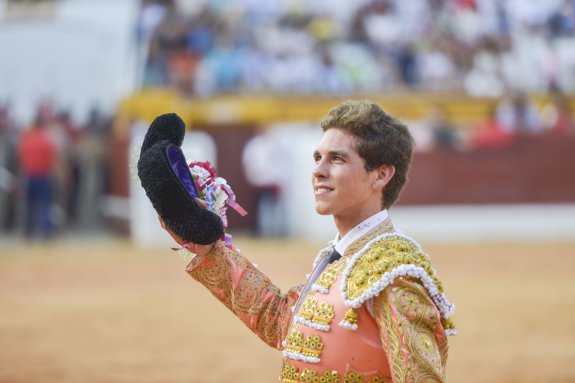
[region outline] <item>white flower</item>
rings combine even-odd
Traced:
[[[202,182],[209,178],[211,176],[210,175],[209,171],[197,165],[195,165],[190,169],[192,174],[198,177]]]

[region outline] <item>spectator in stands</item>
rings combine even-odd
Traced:
[[[474,149],[493,148],[502,148],[509,147],[512,143],[514,136],[501,125],[497,118],[497,105],[495,104],[490,107],[487,119],[481,122],[476,126],[472,130],[469,142],[470,148]]]
[[[158,26],[162,21],[165,16],[169,2],[158,0],[144,0],[142,3],[137,25],[137,32],[138,40],[144,43],[149,43],[149,42]]]
[[[442,105],[437,105],[430,111],[429,127],[432,132],[433,136],[434,147],[438,149],[449,150],[455,150],[461,148],[461,140],[456,126],[450,119],[444,106]]]
[[[550,32],[553,37],[571,37],[575,36],[575,2],[572,0],[564,0],[560,6],[551,16],[548,22]]]
[[[498,44],[494,39],[484,38],[482,42],[473,56],[472,66],[465,76],[464,86],[467,93],[474,97],[487,97],[494,98],[502,96],[504,92],[504,83],[501,77],[501,63]]]
[[[153,31],[148,50],[144,84],[171,86],[189,96],[229,92],[322,93],[331,92],[333,87],[304,81],[300,70],[283,70],[285,66],[299,65],[305,70],[305,78],[319,79],[326,66],[320,64],[326,58],[320,46],[328,43],[334,66],[326,67],[344,78],[343,91],[347,93],[401,89],[405,87],[436,91],[464,90],[481,97],[497,97],[511,88],[530,91],[545,90],[552,65],[554,75],[561,74],[561,84],[569,91],[575,90],[575,59],[569,54],[575,41],[575,7],[572,0],[549,2],[535,2],[479,0],[414,0],[407,2],[396,0],[366,0],[359,2],[336,1],[331,8],[325,2],[299,3],[272,1],[263,6],[255,0],[234,1],[232,7],[226,2],[211,0],[190,8],[193,13],[187,14],[178,9],[175,1],[144,1],[140,24],[140,35],[145,36]],[[254,62],[262,73],[280,73],[280,81],[275,75],[264,78],[246,70]],[[486,50],[483,46],[486,39],[492,41],[496,50]],[[544,48],[548,37],[550,49]],[[305,48],[295,52],[293,47]],[[495,73],[493,67],[503,69]]]
[[[44,113],[39,112],[34,122],[28,131],[24,132],[20,140],[18,151],[22,170],[25,177],[25,235],[29,237],[33,236],[36,230],[40,229],[44,238],[50,238],[54,233],[54,218],[52,214],[53,196],[53,185],[54,169],[57,159],[57,148],[46,130],[47,124]]]
[[[413,45],[408,43],[398,48],[396,59],[397,61],[397,67],[399,72],[399,76],[402,83],[411,88],[415,87],[420,83],[420,79],[418,66],[417,55]]]
[[[146,85],[173,85],[169,83],[170,77],[168,71],[169,65],[173,55],[176,55],[185,49],[186,43],[187,22],[185,17],[179,14],[178,10],[171,0],[165,3],[165,13],[161,21],[156,27],[150,40],[146,68],[143,82]]]
[[[498,107],[497,114],[498,121],[504,128],[508,132],[515,134],[537,134],[542,132],[542,127],[539,114],[537,109],[530,99],[522,92],[516,92],[510,96],[512,97],[504,98]]]
[[[542,122],[545,130],[553,133],[564,134],[571,134],[575,133],[575,116],[569,104],[569,101],[561,91],[557,89],[552,89],[550,96],[550,101],[546,104],[544,106],[542,110]]]

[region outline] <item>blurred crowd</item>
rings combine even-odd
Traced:
[[[201,1],[143,0],[137,27],[143,86],[169,87],[188,97],[207,97],[223,93],[246,94],[297,94],[341,97],[390,91],[440,92],[491,98],[493,103],[484,120],[473,126],[458,126],[447,104],[431,105],[427,117],[419,121],[406,121],[413,133],[419,150],[459,150],[509,147],[517,136],[550,134],[575,135],[575,119],[572,96],[575,91],[575,0],[314,0],[205,0]],[[102,199],[107,189],[112,119],[94,109],[85,123],[79,123],[48,99],[38,104],[34,120],[24,126],[13,119],[9,103],[0,104],[0,232],[20,231],[28,237],[50,238],[67,228],[94,228],[103,225]],[[248,163],[258,165],[277,164],[278,150],[273,150],[273,140],[265,133],[255,137],[246,148]],[[278,179],[262,180],[260,167],[253,170],[259,176],[250,180],[259,194],[262,205],[272,205],[279,192]],[[286,229],[277,223],[275,234],[280,234]],[[283,170],[272,169],[269,174],[283,174]],[[272,215],[282,216],[281,208],[277,208]],[[530,95],[538,94],[537,103]]]
[[[21,126],[12,117],[10,103],[0,104],[0,232],[23,233],[26,238],[52,238],[65,229],[93,229],[102,224],[101,199],[105,191],[107,151],[106,141],[109,134],[110,120],[95,109],[91,111],[88,121],[84,124],[78,125],[66,110],[57,110],[51,101],[43,100],[38,106],[33,120],[29,125]]]
[[[112,120],[93,109],[85,124],[79,124],[65,111],[57,111],[50,101],[39,103],[34,120],[29,125],[19,126],[12,117],[9,104],[0,105],[0,232],[23,233],[26,238],[51,238],[64,230],[75,229],[101,229],[105,224],[103,199],[110,188],[108,184],[112,155],[109,144],[113,141]],[[494,101],[484,119],[471,126],[460,126],[450,114],[449,104],[430,103],[428,115],[420,120],[405,121],[414,135],[417,150],[421,152],[436,150],[461,151],[487,149],[504,149],[511,146],[516,138],[523,136],[557,135],[575,137],[575,115],[567,97],[557,89],[553,89],[547,97],[537,102],[527,94],[518,91]],[[271,227],[274,235],[282,235],[285,229],[282,220],[275,218],[283,216],[278,197],[281,193],[280,185],[286,173],[284,161],[277,158],[286,158],[285,152],[290,146],[281,141],[282,135],[271,129],[255,136],[244,148],[244,174],[258,196],[258,203],[265,207],[259,234],[266,235]]]
[[[575,90],[575,0],[356,0],[318,0],[309,2],[298,0],[208,0],[189,2],[170,0],[143,0],[138,25],[138,33],[144,65],[142,83],[146,86],[170,86],[185,95],[202,96],[232,92],[244,94],[272,93],[277,94],[336,94],[406,90],[457,91],[480,97],[500,97],[509,91],[544,92],[553,87],[567,93]]]
[[[556,89],[551,89],[545,100],[537,105],[533,99],[523,92],[515,92],[493,101],[483,119],[470,126],[463,126],[456,123],[448,111],[447,105],[441,104],[431,105],[427,117],[420,121],[409,121],[408,125],[412,131],[419,151],[440,150],[468,150],[494,148],[505,148],[511,146],[516,137],[550,135],[575,137],[575,113],[568,97]]]

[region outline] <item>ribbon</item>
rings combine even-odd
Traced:
[[[187,241],[183,241],[181,245],[181,247],[172,247],[170,248],[174,251],[188,250],[189,252],[189,248],[191,244],[191,243]]]
[[[195,165],[209,171],[210,175],[204,179],[203,177],[196,173],[192,172],[194,176],[193,178],[198,190],[202,192],[204,201],[208,204],[209,210],[219,215],[222,221],[224,228],[228,228],[227,207],[230,207],[236,211],[240,216],[244,216],[248,214],[247,211],[236,202],[236,197],[230,186],[225,183],[218,183],[215,179],[215,169],[214,172],[206,168],[206,163],[193,163],[188,166],[192,169]],[[218,200],[218,193],[221,191],[225,192],[226,197],[219,211],[215,211],[215,205]],[[232,248],[232,237],[229,233],[224,233],[221,238],[227,248]],[[184,241],[181,248],[172,248],[172,250],[179,251],[184,249],[189,250],[190,243]],[[210,167],[212,165],[207,162],[207,166]]]
[[[247,215],[247,211],[240,206],[236,201],[235,199],[235,195],[231,189],[227,184],[222,184],[221,187],[227,195],[228,199],[226,200],[226,204],[231,207],[242,216],[243,216]]]

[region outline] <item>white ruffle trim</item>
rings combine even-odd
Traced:
[[[349,329],[353,331],[356,331],[359,325],[350,323],[349,322],[341,321],[340,323],[339,321],[339,326],[343,327],[347,329]]]
[[[385,273],[359,297],[351,300],[347,299],[345,292],[349,276],[353,267],[363,254],[375,243],[387,238],[396,237],[400,237],[405,239],[414,244],[422,252],[420,245],[412,239],[401,233],[385,233],[375,238],[369,242],[357,253],[353,256],[343,272],[343,279],[340,287],[341,293],[345,303],[348,307],[357,308],[363,303],[369,299],[375,297],[387,287],[392,284],[395,278],[402,276],[411,276],[420,279],[444,319],[448,318],[455,313],[455,305],[449,302],[445,294],[439,292],[437,286],[433,280],[422,267],[410,264],[403,264]]]
[[[318,292],[322,294],[327,294],[329,293],[329,289],[323,286],[322,286],[315,283],[313,285],[312,283],[311,291],[316,292]]]
[[[321,361],[320,358],[316,357],[307,356],[300,353],[284,350],[283,352],[283,356],[288,359],[304,361],[309,363],[313,363],[317,364]]]
[[[319,250],[319,251],[314,260],[312,266],[312,270],[314,270],[318,265],[322,258],[329,255],[331,252],[333,248],[333,241],[330,241],[328,246]]]
[[[330,329],[330,325],[313,322],[307,319],[300,316],[295,316],[295,321],[308,327],[310,327],[321,331],[328,332]]]
[[[448,336],[454,336],[458,334],[458,331],[455,329],[448,329],[444,331],[445,335]]]

